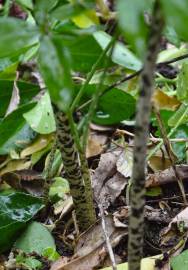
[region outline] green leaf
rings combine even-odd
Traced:
[[[0,193],[0,217],[1,215],[0,223],[0,251],[4,251],[8,249],[12,244],[17,236],[19,232],[26,224],[43,206],[41,200],[41,199],[32,196],[24,193],[19,193],[15,192],[7,195]]]
[[[0,58],[12,55],[24,48],[25,48],[35,43],[38,37],[37,29],[32,25],[30,25],[23,21],[18,19],[8,17],[8,18],[4,17],[0,19],[0,38],[1,36],[0,45]]]
[[[181,43],[180,39],[178,35],[174,29],[174,28],[170,26],[166,26],[165,31],[164,33],[169,42],[173,44],[177,47],[180,47]]]
[[[0,110],[0,117],[3,117],[5,114],[9,104],[11,97],[13,89],[13,81],[5,80],[0,80],[0,99],[1,103]],[[31,97],[32,98],[38,93],[40,89],[38,85],[35,85],[33,84],[20,81],[18,81],[17,84],[19,90],[20,98],[20,105],[23,105],[31,101]]]
[[[14,149],[18,149],[23,147],[27,144],[29,144],[31,140],[35,137],[35,134],[29,126],[27,125],[25,120],[22,115],[29,110],[34,107],[35,103],[31,103],[20,107],[7,116],[0,124],[0,135],[1,133],[0,140],[0,155],[4,155],[9,153],[10,151]]]
[[[62,45],[61,39],[57,38],[52,41],[48,36],[44,36],[41,41],[41,46],[39,52],[39,59],[40,69],[45,83],[49,91],[52,100],[59,108],[65,112],[69,109],[73,96],[73,88],[70,71],[70,60],[68,52],[66,48]]]
[[[177,256],[171,258],[170,260],[170,264],[173,270],[187,270],[188,268],[188,250],[186,250]]]
[[[74,3],[76,4],[68,3],[70,4],[65,4],[61,6],[60,6],[54,10],[53,11],[50,15],[55,18],[59,20],[65,20],[70,18],[74,16],[79,14],[80,13],[84,10],[82,6],[80,4]]]
[[[178,161],[184,161],[186,158],[186,154],[187,150],[186,149],[187,147],[186,142],[183,142],[179,143],[181,142],[173,143],[175,142],[171,143],[172,147],[173,150],[175,154],[178,158]],[[183,125],[179,126],[176,130],[173,135],[173,138],[186,138],[184,139],[188,138],[188,126],[186,125]]]
[[[147,188],[146,195],[146,196],[150,196],[153,197],[158,196],[162,194],[162,190],[161,187],[150,187],[152,188]]]
[[[177,96],[178,100],[188,102],[188,62],[184,62],[182,65],[181,72],[179,74],[177,84]]]
[[[16,76],[16,71],[18,66],[18,62],[14,62],[16,63],[12,63],[8,66],[2,71],[0,71],[0,80],[14,80]]]
[[[43,134],[48,134],[53,132],[56,130],[56,126],[54,117],[53,110],[51,104],[50,98],[48,93],[45,93],[43,97],[41,99],[33,109],[23,114],[23,116],[32,129],[38,133]]]
[[[16,0],[17,3],[20,4],[25,7],[29,9],[33,9],[33,5],[32,0]]]
[[[56,249],[55,243],[53,238],[52,236],[45,226],[40,223],[36,222],[31,222],[33,223],[30,223],[26,230],[20,237],[16,242],[15,245],[16,248],[21,250],[27,253],[35,252],[41,255],[43,255],[42,254],[46,248],[52,248]]]
[[[60,257],[60,256],[56,251],[54,248],[50,247],[49,247],[45,249],[44,250],[42,254],[42,256],[46,257],[47,258],[49,259],[47,260],[54,261],[55,261],[59,259]]]
[[[131,44],[133,48],[138,54],[142,59],[144,54],[145,55],[146,46],[146,42],[148,34],[148,28],[145,22],[144,15],[145,10],[149,8],[151,5],[151,1],[145,0],[139,1],[141,0],[118,0],[117,3],[117,7],[119,23],[122,30],[125,35],[125,39]]]
[[[135,112],[135,99],[129,94],[119,89],[113,88],[102,96],[101,97],[99,101],[98,106],[93,119],[93,122],[100,125],[111,125],[120,123],[121,121],[129,119]],[[88,85],[86,91],[84,95],[84,99],[87,101],[88,99],[92,97],[93,93],[96,89],[97,85],[92,84],[94,85]]]
[[[54,179],[54,183],[52,184],[50,188],[49,195],[51,197],[58,196],[60,198],[64,198],[65,194],[70,192],[70,190],[68,181],[64,178],[60,177],[55,177]]]
[[[186,111],[187,109],[187,105],[183,104],[178,108],[178,109],[172,116],[168,121],[168,125],[172,127],[176,126],[177,123]],[[181,125],[187,123],[188,121],[188,116],[186,113],[185,115],[181,121]]]
[[[65,45],[68,49],[71,56],[72,63],[71,67],[74,71],[83,72],[89,72],[99,57],[102,52],[101,46],[97,40],[91,35],[81,35],[75,37],[67,38],[63,37],[63,41]],[[100,69],[100,68],[104,67],[104,61],[99,64],[98,68]],[[104,47],[103,49],[106,47],[104,43]],[[106,46],[109,42],[105,42],[107,43]]]
[[[135,70],[135,71],[139,70],[142,66],[142,64],[140,60],[128,49],[127,49],[125,45],[124,45],[120,42],[116,42],[113,52],[112,57],[112,61],[115,63],[131,70]],[[111,41],[112,37],[106,33],[102,31],[97,31],[99,32],[95,32],[93,35],[103,50],[106,48],[110,41]]]
[[[188,40],[187,22],[188,22],[188,11],[187,13],[188,7],[188,1],[186,0],[171,0],[169,5],[169,2],[165,0],[163,0],[161,1],[162,5],[164,14],[164,16],[168,24],[174,28],[177,33],[180,37],[181,38],[185,40]]]

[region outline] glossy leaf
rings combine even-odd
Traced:
[[[52,236],[45,226],[40,223],[36,222],[31,222],[25,231],[16,242],[15,245],[15,247],[27,253],[35,252],[41,255],[45,249],[50,247],[56,249],[54,240]]]
[[[67,47],[71,56],[72,64],[71,66],[74,71],[82,72],[86,72],[90,71],[92,67],[95,63],[99,57],[102,52],[102,50],[100,44],[98,44],[97,40],[91,35],[82,35],[78,36],[69,38],[63,38],[63,42]],[[104,61],[99,64],[98,68],[100,68],[104,67]],[[108,43],[107,41],[107,44],[103,44],[105,48]]]
[[[1,233],[0,242],[0,251],[3,251],[8,249],[12,244],[15,240],[15,239],[18,235],[21,229],[23,229],[28,221],[43,207],[42,203],[40,199],[24,193],[19,193],[15,192],[8,195],[4,195],[0,192],[0,217],[1,215],[0,224],[0,235]]]
[[[9,104],[11,98],[13,87],[13,81],[7,80],[0,80],[0,99],[1,103],[0,110],[0,117],[2,117],[4,116]],[[24,82],[19,81],[18,80],[17,85],[19,89],[20,97],[20,105],[24,105],[25,103],[30,102],[31,98],[33,98],[39,91],[39,86],[32,84]]]
[[[59,108],[66,112],[68,110],[73,97],[73,89],[71,77],[70,72],[70,60],[69,55],[66,49],[61,42],[61,39],[55,39],[52,41],[48,36],[44,36],[41,41],[41,44],[39,54],[39,60],[40,68],[43,78],[48,89],[52,100],[55,104],[59,106]]]
[[[117,7],[119,23],[122,30],[125,35],[125,39],[131,44],[133,49],[143,58],[143,56],[145,53],[146,47],[146,43],[148,32],[148,28],[145,21],[144,16],[144,11],[151,5],[151,1],[145,0],[139,1],[141,0],[118,0],[117,3]]]
[[[119,89],[113,88],[113,89],[109,91],[102,96],[100,98],[97,109],[93,118],[93,122],[100,125],[110,125],[117,124],[124,120],[128,120],[135,112],[135,99],[129,94]],[[85,96],[85,100],[87,100],[91,97],[97,86],[95,85],[89,85],[86,90]]]
[[[53,132],[56,130],[56,126],[54,116],[52,107],[49,95],[50,94],[46,93],[44,95],[37,104],[34,108],[27,112],[23,114],[23,116],[32,129],[38,133],[43,134],[48,134]]]
[[[29,9],[33,9],[33,5],[32,0],[16,0],[17,3],[20,4]]]
[[[37,29],[32,25],[30,25],[24,21],[13,18],[0,17],[0,34],[1,38],[0,43],[0,58],[8,56],[14,54],[24,48],[36,42],[38,37]]]
[[[169,2],[165,0],[163,0],[161,1],[162,5],[164,14],[164,16],[168,24],[173,27],[180,37],[185,40],[188,40],[188,33],[187,29],[188,17],[187,9],[188,11],[188,1],[186,0],[171,0],[169,6]]]
[[[112,61],[115,63],[131,70],[135,70],[135,71],[139,70],[142,66],[142,64],[140,60],[124,45],[120,42],[116,42],[113,52],[112,57]],[[97,31],[99,32],[95,32],[93,35],[99,44],[102,48],[104,50],[111,40],[112,37],[106,33],[102,31]]]
[[[0,140],[0,155],[4,155],[9,153],[12,150],[21,148],[28,144],[35,136],[35,134],[29,126],[27,125],[25,120],[22,115],[29,110],[34,107],[35,103],[31,103],[20,107],[16,110],[7,116],[0,124],[0,135],[1,133]]]

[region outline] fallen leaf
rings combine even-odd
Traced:
[[[10,160],[12,161],[8,162],[6,166],[0,170],[0,175],[2,175],[8,172],[18,171],[21,170],[28,169],[31,165],[31,161],[19,160]]]
[[[116,166],[117,160],[122,152],[123,151],[116,151],[107,153],[101,155],[98,167],[97,168],[92,176],[92,181],[94,192],[94,196],[96,200],[97,201],[102,203],[104,208],[108,208],[109,204],[114,202],[116,198],[120,195],[121,191],[124,189],[126,184],[127,184],[127,180],[123,175],[118,172],[117,173],[117,168]]]
[[[32,155],[32,154],[42,150],[43,149],[52,141],[54,136],[51,134],[49,135],[39,135],[37,139],[30,145],[23,150],[21,152],[20,156],[21,158],[25,158],[27,156]]]
[[[117,160],[117,164],[116,162],[117,167],[117,171],[121,173],[124,177],[131,177],[132,173],[133,161],[133,149],[130,147],[126,146],[123,152],[122,152]]]
[[[101,154],[103,152],[105,143],[107,142],[108,137],[106,135],[102,135],[95,133],[90,133],[88,140],[88,142],[86,150],[86,156],[87,158],[95,156]]]

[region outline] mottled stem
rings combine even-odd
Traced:
[[[152,94],[154,90],[154,81],[156,62],[157,56],[160,46],[160,42],[162,30],[164,25],[162,12],[160,6],[160,1],[156,0],[154,5],[153,14],[150,33],[148,43],[148,47],[144,64],[140,80],[140,92],[139,99],[137,105],[136,122],[135,126],[134,155],[134,161],[132,179],[132,183],[130,197],[130,204],[131,208],[129,220],[129,231],[128,252],[128,256],[129,270],[140,270],[140,263],[143,253],[144,225],[144,216],[145,194],[145,184],[146,158],[147,144],[149,133],[149,122],[151,107],[151,100]]]

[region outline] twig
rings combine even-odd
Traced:
[[[105,237],[106,244],[110,259],[112,264],[112,268],[113,270],[117,270],[117,268],[114,255],[112,247],[110,241],[107,230],[105,220],[104,212],[103,207],[101,203],[98,203],[99,211],[100,211],[101,221],[102,227]]]
[[[180,143],[184,142],[188,142],[188,138],[169,138],[170,143],[171,142]],[[126,130],[122,130],[118,129],[116,130],[116,134],[120,134],[129,135],[131,137],[133,137],[136,136],[132,133]],[[155,142],[159,142],[163,141],[163,138],[158,138],[151,136],[153,137],[149,137],[149,140],[155,143]]]
[[[175,176],[176,176],[180,190],[182,194],[183,200],[185,205],[187,205],[187,201],[186,197],[183,183],[181,178],[176,168],[175,163],[173,152],[172,153],[170,142],[167,136],[166,130],[163,122],[161,118],[160,112],[154,105],[153,109],[155,113],[159,126],[161,134],[163,138],[165,148],[170,160],[172,168],[173,168]]]

